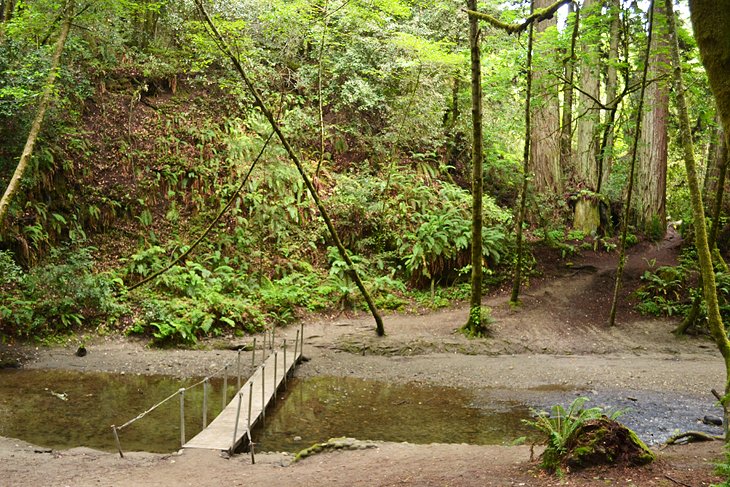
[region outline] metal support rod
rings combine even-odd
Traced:
[[[232,454],[235,449],[237,439],[238,423],[239,425],[240,412],[242,400],[242,394],[239,390],[238,395],[238,401],[237,405],[236,418],[234,426],[233,438],[232,443],[230,450]]]
[[[122,451],[120,442],[117,429],[115,425],[111,426],[115,440],[116,445],[121,458],[125,458]]]
[[[297,356],[298,358],[299,339],[299,330],[297,330],[297,331],[295,342],[294,357],[295,363],[298,359]]]
[[[252,464],[255,464],[254,448],[254,444],[252,440],[251,441],[251,437],[250,428],[248,432],[249,440],[249,447],[251,459]]]
[[[252,402],[253,390],[253,382],[249,382],[249,386],[248,407],[248,411],[247,428],[249,436],[249,441],[251,441],[251,437],[250,433],[251,425]]]
[[[222,399],[222,408],[221,410],[225,409],[225,408],[227,404],[227,387],[228,369],[228,365],[225,365],[223,370],[224,374],[223,378]]]
[[[265,328],[263,335],[263,340],[262,351],[263,353],[262,360],[263,362],[266,358],[267,340],[268,332]]]
[[[301,342],[300,345],[300,356],[302,357],[304,356],[303,352],[304,348],[303,349],[304,343],[304,325],[302,322],[300,326],[301,331],[300,338]]]
[[[275,349],[274,348],[275,336],[275,331],[276,325],[274,324],[272,324],[271,334],[270,349],[271,350]]]
[[[204,430],[207,426],[207,408],[208,386],[208,378],[205,378],[203,382],[203,395],[202,418],[202,427]]]
[[[185,392],[185,388],[179,389],[180,401],[180,428],[181,448],[185,443],[185,415],[184,410]]]
[[[287,345],[287,341],[285,338],[283,341],[283,371],[284,369],[283,380],[285,387],[286,385],[287,377],[288,373],[286,357]]]
[[[251,364],[252,368],[255,367],[256,346],[256,338],[255,336],[253,340],[252,355],[252,360]]]
[[[237,355],[236,368],[237,366],[237,391],[241,389],[241,350],[238,350]]]
[[[261,365],[262,375],[262,388],[261,386],[262,394],[262,427],[265,423],[265,412],[266,408],[265,393],[265,363]]]
[[[273,401],[275,404],[276,400],[276,393],[277,379],[278,357],[278,351],[274,351],[274,374],[273,387],[274,385]]]

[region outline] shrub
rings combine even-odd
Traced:
[[[553,405],[549,413],[543,411],[536,413],[536,420],[523,420],[525,424],[533,427],[545,434],[546,448],[542,456],[541,467],[549,471],[561,473],[561,466],[568,451],[568,447],[576,431],[590,420],[595,420],[604,416],[604,412],[600,407],[595,407],[586,409],[582,406],[589,400],[585,397],[578,397],[570,405],[567,410],[561,405]],[[617,411],[611,415],[611,419],[617,418],[623,411]]]
[[[48,262],[25,273],[15,266],[7,252],[0,254],[0,267],[8,273],[0,282],[0,287],[4,291],[0,297],[0,329],[5,335],[38,339],[69,332],[72,328],[93,325],[103,320],[112,321],[128,311],[127,307],[119,302],[114,293],[122,282],[112,274],[92,272],[93,262],[91,254],[94,249],[62,247],[52,251]]]

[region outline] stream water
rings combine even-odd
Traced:
[[[588,391],[580,393],[559,387],[546,387],[531,391],[468,390],[412,384],[396,384],[341,377],[315,377],[303,379],[291,379],[267,413],[265,424],[256,428],[253,433],[257,451],[297,451],[333,437],[347,436],[360,439],[418,443],[508,444],[521,437],[531,438],[534,432],[521,421],[531,416],[530,406],[543,410],[556,403],[567,405],[578,394],[590,396],[588,407],[597,406],[628,410],[620,419],[649,443],[662,442],[675,431],[699,430],[721,435],[722,427],[704,425],[699,420],[706,414],[718,414],[712,399],[643,391]],[[42,447],[60,449],[84,446],[107,451],[116,451],[111,425],[121,425],[180,389],[198,381],[194,379],[183,381],[163,376],[127,375],[50,370],[0,370],[0,435],[24,440]],[[174,398],[120,432],[121,446],[126,451],[172,452],[180,448],[180,400]],[[185,393],[185,428],[188,440],[202,428],[203,388],[199,386]],[[213,419],[222,407],[222,381],[212,381],[208,399],[208,422]],[[229,400],[235,393],[235,385],[228,385],[227,396]]]

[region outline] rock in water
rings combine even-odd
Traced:
[[[80,346],[75,353],[76,356],[79,357],[83,357],[87,355],[87,350],[84,346]]]
[[[722,426],[723,422],[722,418],[712,415],[705,415],[702,422],[705,424],[709,425]]]

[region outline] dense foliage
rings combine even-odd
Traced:
[[[47,335],[103,323],[152,336],[157,343],[191,343],[204,336],[242,333],[293,320],[303,312],[364,306],[355,286],[297,172],[278,143],[263,144],[271,130],[205,28],[192,1],[118,0],[83,5],[57,0],[19,1],[0,25],[0,182],[8,180],[20,153],[48,67],[49,53],[63,9],[75,7],[74,26],[65,50],[53,108],[48,115],[20,196],[12,202],[10,217],[0,224],[1,271],[0,328],[4,339]],[[464,297],[470,262],[470,150],[467,28],[461,2],[295,0],[291,1],[216,0],[205,4],[302,157],[344,243],[380,307],[440,306]],[[507,279],[514,260],[512,216],[520,184],[524,125],[525,41],[484,24],[482,37],[486,187],[483,265],[490,283]],[[610,176],[599,198],[607,214],[599,233],[571,228],[573,206],[587,188],[567,169],[565,192],[556,195],[530,190],[530,238],[545,240],[568,254],[583,246],[612,251],[616,219],[624,194],[634,101],[629,95],[620,105]],[[692,37],[683,31],[682,40],[698,140],[710,140],[714,118]],[[632,80],[639,67],[645,13],[632,4],[621,11],[625,24],[622,58],[613,61]],[[233,205],[198,248],[159,278],[127,294],[126,288],[160,270],[188,248],[232,197]],[[675,153],[669,153],[670,214],[687,220],[688,212]],[[567,55],[571,40],[570,18],[537,39],[545,51]],[[526,2],[505,3],[488,0],[479,8],[511,23],[530,10]],[[593,19],[580,32],[607,51],[609,24]],[[562,82],[563,60],[543,55],[537,66],[555,84]],[[260,150],[264,153],[239,195],[233,196]]]

